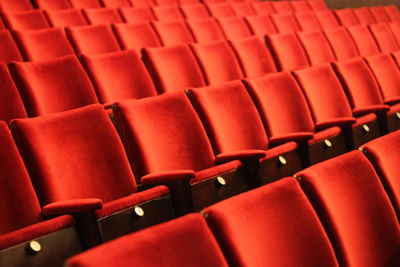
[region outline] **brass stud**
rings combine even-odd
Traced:
[[[144,211],[141,207],[137,206],[134,208],[134,210],[135,214],[139,217],[145,216],[144,215]]]
[[[396,113],[396,117],[399,121],[400,119],[400,112],[396,112],[395,115]]]
[[[368,133],[370,130],[369,126],[367,124],[363,124],[363,126],[362,127],[365,132]]]
[[[226,185],[226,181],[223,177],[219,176],[218,175],[217,180],[218,184],[222,186],[225,186]]]
[[[278,159],[280,164],[282,165],[286,165],[287,163],[287,161],[285,157],[281,156],[279,156]]]
[[[39,242],[34,240],[33,240],[29,242],[29,252],[34,253],[32,254],[36,254],[40,252],[41,250],[41,246]]]
[[[325,139],[324,142],[325,147],[328,148],[332,147],[332,144],[330,140],[329,139]]]

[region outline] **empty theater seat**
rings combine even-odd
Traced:
[[[400,241],[400,230],[396,215],[373,167],[360,151],[354,151],[311,167],[301,172],[297,176],[303,189],[319,215],[331,240],[340,264],[346,266],[395,266],[399,264],[398,252]]]
[[[314,12],[296,12],[295,15],[295,17],[300,27],[303,31],[313,31],[320,30],[323,28],[322,27],[317,17]]]
[[[388,17],[390,21],[395,22],[400,20],[400,13],[396,5],[388,5],[390,6],[385,6],[385,10]]]
[[[357,18],[358,20],[361,24],[365,24],[367,25],[376,23],[374,18],[368,7],[360,7],[362,8],[357,8],[353,9],[354,14]]]
[[[152,23],[157,33],[164,46],[167,46],[183,44],[194,42],[192,35],[186,24],[183,20],[177,20],[173,21],[169,21],[155,22]]]
[[[31,1],[29,0],[3,0],[1,3],[1,7],[2,11],[11,13],[15,13],[28,10],[33,10],[33,6]]]
[[[15,31],[14,34],[16,40],[21,50],[22,54],[26,61],[33,61],[50,59],[70,55],[74,55],[74,50],[67,39],[64,32],[59,28],[49,28],[51,29],[46,29],[27,31]]]
[[[43,9],[50,10],[54,10],[67,9],[72,8],[71,3],[67,0],[55,0],[57,1],[51,0],[35,0],[33,1],[37,6],[38,8]]]
[[[119,13],[116,8],[95,8],[93,9],[83,9],[83,13],[87,19],[90,24],[102,24],[121,23],[122,19]]]
[[[312,10],[310,5],[307,3],[310,2],[305,0],[301,1],[302,0],[298,1],[293,1],[289,2],[295,12],[305,12],[310,11]]]
[[[389,26],[393,33],[395,37],[398,44],[400,44],[400,18],[399,21],[395,22],[389,24]]]
[[[186,216],[118,239],[72,258],[68,262],[66,266],[71,267],[103,267],[117,264],[120,266],[128,266],[132,265],[137,266],[157,267],[164,266],[188,266],[199,267],[204,266],[227,267],[226,261],[213,235],[201,215],[197,214],[191,214]],[[115,246],[119,249],[114,250]],[[159,257],[160,253],[163,257]]]
[[[171,21],[183,19],[184,17],[178,6],[155,6],[151,8],[157,19],[157,20],[164,21]]]
[[[330,44],[333,50],[336,57],[339,61],[354,58],[359,56],[359,53],[357,47],[349,33],[344,27],[334,27],[336,28],[326,29],[323,31]]]
[[[263,36],[267,34],[273,34],[277,33],[277,30],[275,26],[271,20],[269,16],[263,16],[259,15],[261,16],[248,16],[244,18],[249,27],[254,35]]]
[[[217,22],[214,18],[205,18],[203,19],[193,19],[187,20],[187,24],[192,32],[194,37],[198,43],[206,43],[225,40],[225,36],[221,28]]]
[[[208,134],[215,154],[228,154],[236,155],[236,159],[253,160],[247,164],[252,164],[254,171],[251,176],[253,186],[257,186],[271,182],[284,177],[292,175],[298,170],[302,169],[300,157],[297,144],[293,142],[271,148],[268,139],[262,120],[258,113],[257,109],[253,102],[244,85],[239,81],[232,81],[223,84],[195,89],[186,92],[199,115]]]
[[[36,62],[14,63],[10,66],[13,78],[16,83],[29,116],[38,116],[51,113],[63,111],[95,103],[97,103],[97,98],[94,90],[89,78],[75,56],[66,56],[55,59],[45,60]]]
[[[101,8],[102,6],[99,0],[70,0],[71,3],[73,7],[78,9],[87,8]]]
[[[137,23],[123,23],[115,24],[112,26],[115,34],[122,49],[134,49],[138,51],[145,47],[158,47],[162,46],[161,42],[157,34],[154,29],[149,22],[139,22]]]
[[[143,51],[143,60],[151,75],[156,86],[158,93],[162,93],[170,91],[185,90],[191,87],[198,87],[205,86],[205,82],[200,68],[197,63],[196,59],[191,50],[187,45],[180,45],[178,46],[173,46],[158,48],[145,48]]]
[[[297,32],[301,30],[300,26],[297,22],[295,18],[292,13],[281,13],[277,14],[273,14],[270,16],[275,26],[279,33],[288,33]]]
[[[389,17],[388,17],[386,12],[384,6],[374,6],[369,8],[376,23],[387,22],[391,21],[390,20]]]
[[[360,22],[355,15],[352,8],[347,8],[345,9],[336,10],[334,11],[336,16],[340,22],[341,25],[346,26],[350,26],[360,24]]]
[[[128,7],[132,6],[130,2],[130,0],[101,0],[104,6],[106,7],[119,8]]]
[[[234,11],[236,15],[241,17],[246,16],[254,15],[256,14],[251,5],[249,2],[232,2],[230,5]]]
[[[46,9],[45,14],[48,19],[50,24],[54,27],[80,26],[87,25],[88,23],[82,13],[77,9],[64,9],[62,10],[47,10]]]
[[[323,29],[333,28],[341,26],[340,25],[340,24],[333,12],[334,11],[328,10],[324,10],[320,11],[316,11],[315,14],[317,18]]]
[[[198,3],[198,4],[185,5],[181,5],[180,8],[186,19],[197,19],[208,18],[211,16],[208,10],[205,6],[206,5],[202,4]]]
[[[236,16],[235,12],[234,11],[230,6],[229,4],[222,2],[220,3],[214,3],[206,4],[207,7],[211,15],[216,18],[223,17],[231,17]]]
[[[7,63],[11,61],[23,61],[22,56],[12,36],[8,30],[0,30],[0,60],[1,62],[5,62]]]
[[[27,11],[24,11],[16,13],[10,13],[4,14],[5,21],[8,26],[9,29],[22,30],[29,30],[49,28],[50,26],[44,14],[41,10],[31,10]]]
[[[150,0],[130,0],[131,4],[135,7],[149,7],[154,5],[154,1]]]
[[[234,39],[248,37],[252,35],[250,29],[244,20],[240,17],[228,17],[226,18],[220,18],[217,20],[221,27],[227,39]]]
[[[276,14],[277,13],[290,13],[294,12],[294,10],[289,1],[277,1],[275,2],[271,2],[273,8]]]
[[[242,163],[236,160],[231,161],[230,155],[222,155],[215,157],[205,131],[195,111],[183,91],[168,93],[154,97],[120,102],[115,106],[114,113],[121,131],[127,152],[138,176],[139,182],[143,184],[153,183],[158,184],[169,184],[172,194],[179,203],[181,212],[194,210],[198,211],[211,204],[244,191],[248,190],[248,183]],[[217,166],[216,162],[227,162]]]
[[[42,213],[47,216],[61,214],[76,213],[79,222],[81,237],[85,247],[89,247],[156,223],[160,223],[173,217],[174,213],[167,187],[159,186],[139,192],[127,158],[118,134],[107,113],[101,105],[97,104],[75,110],[29,119],[13,121],[12,130],[43,208]]]
[[[358,49],[360,55],[363,56],[368,56],[378,54],[380,53],[379,48],[374,38],[366,25],[365,25],[359,24],[361,25],[350,26],[352,27],[347,27],[347,29],[354,41]]]
[[[266,16],[270,14],[274,13],[274,9],[272,7],[272,2],[268,1],[252,1],[251,4],[256,13],[257,14],[261,16]]]
[[[98,55],[83,55],[83,62],[94,85],[100,102],[103,103],[112,103],[121,100],[131,98],[139,98],[157,95],[157,92],[147,71],[137,52],[130,50],[124,51]]]
[[[120,8],[120,11],[122,16],[126,22],[131,23],[144,22],[149,20],[153,20],[156,18],[155,17],[152,11],[147,7],[129,7],[127,8]]]
[[[395,51],[400,50],[400,45],[398,44],[396,39],[391,29],[388,25],[387,23],[381,23],[377,24],[374,24],[369,26],[370,29],[377,42],[381,52],[386,53],[394,52]]]
[[[320,31],[311,31],[307,32],[301,32],[297,33],[297,34],[303,45],[310,61],[311,65],[316,65],[335,61],[336,59],[332,49],[329,43],[324,34]]]
[[[0,122],[0,137],[2,148],[0,156],[1,160],[0,180],[2,185],[0,188],[0,205],[2,212],[2,219],[0,225],[0,244],[1,264],[5,266],[32,266],[39,264],[50,264],[54,266],[61,266],[65,259],[81,251],[81,245],[78,238],[76,230],[74,229],[75,221],[71,216],[65,215],[46,220],[42,214],[42,210],[20,155],[5,122]]]
[[[297,183],[293,178],[288,178],[240,195],[207,208],[205,212],[208,224],[219,242],[230,266],[262,266],[267,263],[277,267],[292,266],[339,266],[327,235],[313,208]],[[296,221],[296,225],[292,226],[292,221]]]
[[[79,54],[99,54],[119,51],[120,49],[118,42],[113,34],[110,26],[106,25],[90,25],[86,26],[66,27],[66,33],[68,38],[73,46],[76,53]]]

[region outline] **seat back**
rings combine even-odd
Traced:
[[[85,8],[100,8],[102,7],[100,2],[98,1],[100,0],[70,0],[71,3],[73,7],[78,9]]]
[[[378,24],[374,24],[369,26],[370,29],[374,37],[377,42],[381,52],[386,53],[394,52],[395,51],[400,50],[400,45],[398,44],[396,39],[391,29],[388,25],[387,23],[380,23]]]
[[[8,26],[9,29],[20,30],[27,30],[42,29],[49,28],[50,26],[44,14],[41,10],[27,10],[29,11],[24,11],[16,13],[10,13],[4,14],[5,21]]]
[[[14,13],[29,10],[33,10],[32,2],[29,0],[3,0],[1,3],[1,7],[2,11],[9,13]]]
[[[249,2],[232,2],[230,5],[234,11],[236,15],[240,17],[247,16],[255,15],[256,14]]]
[[[106,8],[95,8],[83,9],[83,13],[90,24],[106,24],[117,23],[121,23],[123,22],[119,12],[118,12],[116,8],[110,8],[104,7]]]
[[[380,53],[378,46],[374,38],[369,30],[367,26],[360,24],[361,25],[350,26],[352,27],[347,27],[347,29],[354,41],[358,49],[360,55],[363,56],[367,56],[374,55]]]
[[[360,24],[360,22],[355,15],[353,11],[353,9],[347,8],[345,9],[336,10],[334,11],[336,16],[340,22],[341,25],[346,26],[350,26]]]
[[[134,6],[136,7],[132,7],[120,8],[120,10],[121,14],[125,21],[129,23],[133,23],[144,22],[150,20],[156,19],[151,9],[147,7],[140,7]]]
[[[297,33],[297,34],[303,45],[310,61],[311,65],[316,65],[335,61],[336,59],[332,49],[328,41],[324,35],[321,31],[315,31],[311,32],[301,32]]]
[[[122,49],[126,50],[127,49],[133,49],[139,52],[142,48],[147,47],[158,47],[162,46],[161,42],[157,34],[152,26],[149,22],[138,22],[136,23],[126,23],[114,24],[112,27]]]
[[[340,24],[333,12],[334,11],[328,10],[323,10],[319,11],[316,11],[315,14],[317,18],[323,29],[333,28],[341,26],[340,25]],[[318,1],[314,1],[312,2],[316,2]]]
[[[82,13],[78,9],[74,9],[70,8],[72,9],[52,10],[47,10],[46,9],[45,14],[50,24],[54,27],[80,26],[87,25],[88,23]]]
[[[186,24],[183,20],[174,20],[176,21],[157,22],[153,22],[153,25],[164,46],[170,46],[174,45],[187,44],[195,41],[191,33]]]
[[[295,17],[300,27],[303,31],[315,31],[323,29],[318,20],[318,19],[314,12],[296,12],[295,15]]]
[[[178,6],[153,6],[151,9],[155,15],[156,19],[160,21],[173,21],[183,19],[184,17]]]
[[[256,13],[257,14],[261,16],[266,16],[275,12],[270,1],[252,1],[251,4]]]
[[[202,19],[193,19],[187,20],[187,24],[189,27],[197,43],[208,43],[216,41],[220,41],[225,40],[225,36],[220,26],[216,21],[214,18],[206,18]]]
[[[130,0],[101,0],[103,4],[105,7],[118,8],[128,7],[132,6],[130,2]]]
[[[212,3],[206,4],[207,7],[211,15],[216,18],[223,17],[231,17],[236,16],[236,15],[234,11],[230,6],[228,3],[222,2],[220,3]]]
[[[280,13],[278,14],[274,14],[270,15],[271,18],[277,29],[279,33],[288,33],[297,32],[301,30],[300,26],[297,22],[295,18],[292,13]]]
[[[294,11],[294,10],[289,1],[276,1],[278,2],[273,2],[271,3],[273,8],[276,14],[277,13],[293,13]]]
[[[11,61],[23,61],[22,56],[12,36],[8,30],[0,30],[0,61],[3,62],[7,63]]]
[[[344,27],[337,27],[330,29],[324,29],[324,33],[332,48],[336,57],[339,61],[341,60],[345,60],[357,57],[359,54],[357,47],[349,33]]]
[[[369,8],[376,23],[390,22],[390,20],[386,13],[385,8],[384,6],[372,6],[374,7],[369,7]]]
[[[54,10],[67,9],[72,8],[71,3],[67,0],[56,0],[58,1],[50,0],[36,0],[33,2],[35,2],[38,8],[43,9],[50,10]]]
[[[362,8],[357,8],[353,9],[354,14],[357,18],[358,20],[361,24],[365,24],[367,25],[376,23],[373,16],[368,7],[360,7]]]
[[[293,1],[289,2],[295,12],[305,12],[312,11],[311,7],[306,0],[301,0],[303,1]]]
[[[252,35],[250,29],[243,19],[240,17],[229,17],[225,18],[219,18],[218,21],[227,39],[235,39],[248,37]]]
[[[199,4],[181,5],[180,8],[186,19],[197,19],[208,18],[211,16],[208,10],[204,4],[203,4],[197,3]]]
[[[269,34],[273,34],[277,33],[277,30],[274,25],[269,16],[264,16],[259,15],[255,16],[246,16],[244,19],[248,25],[254,35],[265,36],[263,35]]]

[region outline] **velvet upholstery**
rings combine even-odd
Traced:
[[[276,1],[278,2],[273,2],[271,3],[273,8],[276,14],[277,13],[293,13],[294,11],[294,10],[289,1]]]
[[[395,22],[391,23],[389,23],[389,27],[391,28],[392,32],[393,33],[395,38],[396,38],[397,43],[400,44],[400,17],[399,20]],[[399,13],[400,15],[400,12]]]
[[[378,45],[375,40],[371,33],[366,25],[365,25],[359,24],[361,25],[355,25],[347,28],[357,47],[360,55],[363,56],[367,56],[374,55],[380,53]]]
[[[119,267],[138,266],[158,267],[161,266],[204,266],[227,267],[226,261],[215,239],[201,215],[197,214],[190,214],[175,220],[149,228],[133,234],[125,236],[111,242],[98,247],[69,259],[66,266],[71,267],[103,267],[117,264]]]
[[[67,0],[56,0],[58,1],[50,0],[34,0],[38,8],[43,9],[50,10],[54,10],[67,9],[72,8],[71,3]]]
[[[308,3],[312,9],[316,11],[323,10],[327,10],[328,8],[326,3],[324,2],[326,1],[319,0],[315,0],[313,1],[309,1]]]
[[[340,25],[340,24],[333,12],[334,11],[328,10],[327,9],[325,10],[315,11],[315,14],[317,18],[323,29],[333,28],[341,26]],[[314,1],[312,2],[316,2],[318,1]]]
[[[4,18],[6,23],[7,24],[9,29],[22,30],[26,30],[43,29],[48,28],[50,27],[48,22],[44,14],[41,10],[30,10],[28,11],[23,11],[16,13],[10,13],[4,14]]]
[[[236,15],[240,17],[247,16],[256,15],[256,14],[251,5],[249,2],[232,2],[230,5],[234,11]]]
[[[361,24],[365,24],[367,25],[376,23],[373,16],[368,7],[362,7],[358,8],[354,8],[353,11],[358,20]]]
[[[11,0],[3,0],[1,4],[1,8],[4,12],[11,13],[16,13],[21,11],[32,10],[33,8],[32,2],[29,0],[17,0],[19,1]]]
[[[370,29],[374,37],[377,42],[381,52],[386,53],[394,52],[395,51],[400,50],[400,45],[397,41],[391,29],[388,25],[387,23],[377,23],[379,24],[374,24],[369,26]]]
[[[231,40],[230,43],[239,60],[239,62],[246,77],[251,78],[264,75],[264,74],[277,71],[274,61],[270,52],[260,38],[254,36],[250,37],[236,40]]]
[[[170,91],[184,90],[190,87],[200,87],[206,85],[200,68],[197,63],[196,59],[189,47],[185,45],[180,45],[178,46],[174,46],[158,48],[145,48],[143,51],[143,59],[152,77],[158,92],[162,93]]]
[[[118,42],[113,34],[110,26],[106,25],[89,25],[87,26],[66,27],[66,32],[67,36],[74,48],[77,54],[99,54],[119,51],[120,49]]]
[[[276,34],[277,30],[275,26],[271,20],[269,16],[256,15],[258,16],[246,16],[244,19],[248,25],[254,35],[263,36],[267,34]]]
[[[114,24],[113,27],[114,32],[122,49],[126,50],[127,49],[134,49],[139,52],[142,48],[147,47],[159,47],[162,45],[160,40],[151,24],[148,22],[138,22],[136,23],[126,23]]]
[[[241,38],[250,37],[252,34],[249,27],[241,17],[228,17],[224,18],[220,18],[217,20],[227,39],[237,39]]]
[[[130,7],[120,8],[120,11],[122,16],[126,22],[131,23],[144,22],[146,21],[155,19],[155,17],[152,11],[147,7],[138,7],[134,6],[136,7]]]
[[[153,96],[157,94],[157,92],[151,79],[145,67],[138,54],[132,50],[127,50],[118,52],[100,55],[83,56],[84,65],[87,70],[97,92],[98,98],[101,103],[112,103],[121,100],[131,98],[139,98]]]
[[[346,26],[350,26],[360,24],[360,22],[357,18],[353,11],[353,9],[349,8],[344,8],[346,9],[342,9],[336,10],[334,11],[336,16],[340,22],[341,25]]]
[[[296,32],[301,30],[300,26],[297,22],[295,18],[292,13],[280,13],[278,14],[274,14],[270,15],[270,16],[278,31],[278,32],[283,34],[286,33],[291,33]]]
[[[75,55],[74,50],[67,39],[63,31],[59,28],[53,28],[49,29],[44,29],[28,31],[14,31],[14,36],[26,61],[32,61],[45,60],[71,55]]]
[[[220,2],[222,3],[212,3],[206,4],[207,7],[211,15],[216,18],[223,17],[232,17],[236,16],[235,12],[234,11],[230,6],[229,4],[225,2]]]
[[[269,1],[252,1],[251,4],[256,13],[257,14],[261,16],[266,16],[269,14],[270,14],[274,13],[274,9],[272,7],[272,3]]]
[[[54,10],[47,10],[46,9],[45,14],[50,24],[54,27],[80,26],[87,25],[88,23],[83,15],[80,10],[70,8],[72,9]]]
[[[70,0],[71,3],[73,7],[78,9],[85,8],[101,8],[102,6],[99,0]]]
[[[191,33],[186,24],[183,20],[177,20],[173,21],[168,21],[154,22],[152,23],[161,41],[164,46],[168,46],[184,44],[194,42],[194,38],[192,37]]]
[[[205,18],[201,19],[191,19],[187,20],[187,24],[189,27],[197,43],[207,43],[215,41],[220,41],[225,40],[225,36],[221,28],[217,22],[214,18]]]
[[[88,76],[75,56],[66,56],[55,59],[35,62],[29,62],[13,63],[11,66],[11,72],[26,108],[27,112],[30,117],[63,111],[95,103],[98,101],[93,87]]]
[[[314,12],[296,12],[295,15],[295,17],[300,27],[303,31],[312,31],[321,30],[322,28],[318,19]]]
[[[197,19],[208,18],[211,16],[208,10],[205,6],[204,4],[198,3],[199,4],[181,5],[180,8],[186,19]]]
[[[12,36],[8,30],[0,30],[0,61],[3,62],[7,63],[11,61],[23,61],[22,56]]]
[[[385,6],[385,11],[390,21],[394,22],[400,20],[400,14],[397,6],[392,4],[392,5]]]
[[[324,29],[324,33],[332,48],[334,52],[335,56],[339,61],[354,58],[359,56],[359,53],[357,47],[349,33],[346,28],[342,27],[338,27],[330,29]]]
[[[216,42],[205,44],[192,44],[191,47],[197,59],[202,70],[207,84],[210,85],[223,82],[237,79],[241,79],[244,76],[239,63],[232,49],[229,44],[225,41]]]
[[[297,33],[298,36],[306,51],[311,64],[312,65],[317,65],[334,61],[336,59],[332,49],[328,41],[324,35],[321,31],[312,31],[308,32],[301,32]]]
[[[297,182],[292,178],[286,178],[279,181],[242,194],[214,205],[205,209],[206,218],[209,226],[216,237],[228,261],[231,266],[263,266],[267,264],[273,266],[338,266],[333,249],[325,232],[315,212]]]
[[[151,8],[157,20],[162,21],[173,21],[183,19],[184,17],[178,6],[172,6],[166,5],[168,6],[154,6]]]
[[[398,252],[400,241],[400,228],[395,213],[388,197],[371,163],[364,157],[360,151],[353,151],[346,154],[313,166],[297,174],[303,189],[311,201],[327,231],[337,255],[339,263],[343,266],[398,266]]]
[[[369,7],[369,8],[376,23],[378,23],[389,22],[390,20],[386,13],[385,8],[384,6],[372,6],[374,7]]]
[[[153,5],[154,5],[154,1],[150,0],[130,0],[131,4],[135,7],[149,7]]]
[[[129,7],[132,6],[130,2],[130,0],[101,0],[103,5],[106,7],[117,8]]]
[[[83,13],[86,18],[90,24],[104,24],[119,23],[123,22],[121,17],[119,13],[116,8],[89,8],[87,9],[83,9]]]
[[[295,1],[289,2],[295,12],[304,12],[311,11],[311,7],[308,3],[308,1],[302,0],[298,1]]]

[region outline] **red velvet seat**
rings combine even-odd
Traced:
[[[132,6],[130,0],[101,0],[103,5],[106,7],[117,8],[121,8],[128,7]]]
[[[16,83],[29,116],[31,117],[68,110],[95,103],[97,103],[97,98],[94,90],[89,78],[75,56],[67,56],[54,59],[35,62],[14,63],[10,66],[12,75]]]
[[[154,29],[149,22],[139,22],[135,23],[125,23],[111,25],[115,34],[122,49],[126,50],[127,49],[134,49],[138,51],[145,47],[158,47],[162,46],[161,42],[157,34]]]
[[[360,23],[368,25],[376,23],[374,18],[368,7],[359,7],[361,8],[357,8],[353,9],[354,14]]]
[[[258,186],[291,175],[302,168],[300,156],[297,144],[293,142],[271,148],[269,144],[268,138],[260,116],[250,96],[247,92],[245,86],[239,81],[233,81],[217,85],[190,90],[187,94],[191,100],[193,105],[198,113],[209,136],[215,154],[231,154],[236,155],[237,160],[251,155],[254,162],[248,163],[253,165],[254,171],[251,176],[253,185]]]
[[[72,217],[67,215],[45,220],[38,200],[21,157],[18,152],[6,123],[0,121],[0,138],[2,146],[0,157],[0,179],[1,183],[0,192],[0,207],[2,211],[2,219],[0,225],[0,244],[1,264],[4,266],[31,266],[42,263],[50,264],[54,266],[61,266],[65,259],[81,251],[81,245],[74,227],[75,221]],[[32,255],[34,244],[39,249],[38,253]]]
[[[14,31],[14,35],[15,39],[21,50],[23,56],[26,61],[34,61],[50,59],[70,55],[74,55],[74,50],[67,39],[64,32],[59,28],[49,28],[51,29],[46,29],[27,31]]]
[[[253,34],[252,33],[250,29],[244,20],[240,17],[228,17],[226,18],[220,18],[217,20],[227,39],[231,39],[229,40],[235,39],[249,37]]]
[[[339,61],[354,58],[359,56],[359,53],[357,47],[349,33],[344,27],[337,27],[335,28],[327,29],[323,30],[326,37],[334,52],[335,56]]]
[[[258,78],[246,80],[246,84],[259,111],[263,120],[269,140],[272,145],[282,144],[289,141],[297,141],[302,145],[301,152],[305,164],[312,164],[338,155],[346,152],[347,150],[344,137],[341,129],[337,127],[333,127],[316,132],[314,122],[306,100],[294,78],[288,72],[280,72],[282,73],[271,74]]]
[[[1,3],[1,7],[2,11],[9,13],[13,13],[30,10],[33,10],[32,2],[29,0],[3,0]]]
[[[149,7],[128,7],[126,8],[120,8],[120,11],[122,16],[126,22],[131,23],[145,22],[146,21],[155,19],[155,16]]]
[[[184,5],[180,6],[180,8],[186,19],[197,19],[208,18],[211,16],[208,10],[204,4],[197,3],[199,4]]]
[[[88,23],[82,13],[77,9],[66,9],[64,10],[47,10],[46,9],[45,14],[48,20],[52,27],[59,27],[76,26],[80,26],[87,25]]]
[[[294,12],[294,10],[289,1],[276,1],[271,3],[273,8],[276,14],[277,13],[290,13]]]
[[[194,39],[186,23],[182,20],[174,20],[176,21],[171,21],[153,22],[152,24],[158,34],[163,45],[166,46],[185,44],[194,42]]]
[[[279,14],[274,14],[270,15],[271,18],[275,26],[279,33],[287,33],[296,32],[301,30],[300,26],[297,22],[293,14],[289,13],[281,13]]]
[[[394,52],[395,51],[400,50],[400,45],[397,41],[391,29],[387,23],[380,23],[378,24],[374,24],[369,26],[370,29],[374,37],[377,42],[381,52],[386,53]]]
[[[292,266],[338,266],[334,251],[326,233],[313,208],[297,183],[293,178],[287,178],[251,191],[214,205],[205,210],[208,224],[217,238],[226,257],[228,262],[232,266],[263,266],[267,263],[277,267]],[[292,222],[296,222],[294,227]]]
[[[173,196],[179,201],[181,211],[200,210],[204,207],[248,189],[248,183],[242,163],[236,160],[231,161],[230,155],[220,155],[215,157],[205,131],[195,111],[183,91],[165,93],[160,96],[122,102],[117,103],[114,113],[121,131],[127,152],[138,176],[137,177],[142,184],[154,183],[169,185]],[[216,163],[227,162],[217,166]]]
[[[73,7],[77,9],[88,8],[101,8],[102,6],[99,0],[70,0],[71,3]]]
[[[334,11],[328,10],[324,10],[320,11],[316,11],[315,14],[317,18],[323,29],[333,28],[341,26],[340,25],[340,24],[333,12]]]
[[[0,98],[2,102],[0,106],[0,121],[5,121],[7,123],[13,119],[18,118],[23,118],[27,117],[26,111],[18,91],[5,63],[0,63],[0,81],[1,87],[0,94]]]
[[[251,78],[264,75],[264,74],[272,72],[278,72],[271,54],[261,39],[253,36],[254,37],[242,38],[244,39],[231,40],[230,43],[239,60],[239,62],[246,77]]]
[[[41,10],[30,10],[28,11],[24,11],[16,13],[8,13],[4,14],[4,18],[6,23],[7,24],[9,29],[22,30],[29,30],[49,28],[50,26],[44,14]]]
[[[274,10],[270,1],[252,1],[251,4],[257,15],[264,16],[274,13]]]
[[[189,27],[197,43],[208,43],[216,41],[220,41],[225,40],[225,36],[221,28],[214,18],[205,18],[203,19],[193,19],[187,20],[187,24]]]
[[[344,133],[347,143],[350,148],[356,148],[369,141],[380,136],[379,126],[376,115],[370,114],[361,117],[357,119],[353,117],[352,109],[348,101],[344,90],[339,80],[332,67],[328,64],[322,65],[295,71],[294,75],[302,89],[304,95],[307,99],[316,127],[319,130],[334,126],[340,126]],[[370,131],[365,131],[366,128]]]
[[[274,25],[269,16],[263,16],[259,15],[261,16],[248,16],[244,18],[244,19],[248,25],[254,35],[263,36],[269,34],[273,34],[277,33],[277,30]]]
[[[157,92],[151,79],[145,67],[138,54],[132,50],[125,50],[127,51],[116,52],[107,54],[87,56],[83,55],[83,62],[92,81],[96,90],[100,103],[113,103],[123,99],[147,97],[157,95]]]
[[[178,4],[181,6],[192,5],[201,3],[203,1],[197,0],[178,0]]]
[[[48,10],[53,10],[68,9],[73,7],[69,1],[70,0],[56,0],[58,1],[50,0],[34,0],[33,2],[35,3],[38,8]]]
[[[279,70],[290,70],[304,68],[309,66],[309,61],[306,53],[299,39],[296,34],[291,33],[283,34],[267,35],[266,38],[267,45],[269,46],[270,50],[274,57],[276,63]]]
[[[172,21],[179,20],[184,18],[184,16],[180,10],[178,6],[153,6],[151,9],[155,15],[156,19],[162,21]]]
[[[368,56],[378,54],[380,53],[378,45],[375,39],[374,38],[366,25],[363,25],[359,24],[361,25],[350,26],[352,27],[347,27],[347,29],[354,41],[358,49],[361,56]]]
[[[323,10],[327,10],[328,8],[325,2],[326,1],[320,0],[311,0],[313,1],[308,1],[309,6],[310,5],[313,10],[318,11]]]
[[[199,267],[204,266],[227,267],[226,261],[215,239],[201,215],[196,214],[192,214],[181,218],[126,236],[69,259],[66,266],[71,267],[104,267],[116,264],[120,266],[145,266],[149,267],[174,266],[195,266]],[[162,259],[159,255],[163,255]]]
[[[205,77],[205,80],[208,85],[215,84],[227,81],[239,79],[243,78],[244,76],[239,63],[232,49],[229,44],[225,41],[220,41],[207,44],[192,44],[191,47],[194,52]]]
[[[212,3],[206,4],[207,7],[211,15],[216,18],[223,17],[232,17],[236,16],[236,15],[234,11],[230,6],[228,3],[222,2],[220,3]]]
[[[311,64],[312,65],[316,65],[335,61],[336,59],[333,51],[327,39],[324,34],[320,31],[312,31],[308,32],[301,32],[297,33],[298,36],[306,51]]]
[[[120,49],[118,42],[115,37],[112,31],[110,26],[106,25],[90,25],[86,26],[66,27],[66,33],[68,38],[73,46],[75,51],[78,55],[81,54],[99,54],[119,51]]]
[[[353,151],[341,156],[308,168],[296,175],[300,181],[302,188],[306,193],[320,217],[332,242],[340,265],[345,266],[362,266],[366,267],[381,266],[395,266],[399,265],[398,253],[400,242],[400,228],[394,211],[378,177],[372,166],[360,151]]]
[[[394,35],[398,44],[400,44],[400,20],[396,22],[394,22],[389,24],[389,26],[392,31],[392,32]]]
[[[130,1],[134,7],[150,7],[154,5],[154,2],[151,0],[130,0]]]
[[[379,23],[390,22],[390,21],[389,17],[388,17],[384,6],[374,6],[369,8],[376,23]]]
[[[323,29],[318,20],[318,19],[314,12],[296,12],[294,15],[300,27],[303,31],[315,31]]]
[[[13,61],[23,61],[22,56],[12,36],[8,30],[0,30],[0,60],[1,62],[5,62],[7,63]]]
[[[385,6],[385,10],[387,15],[391,22],[395,22],[400,20],[400,13],[396,5],[388,5],[390,6]]]
[[[169,6],[176,5],[178,4],[178,0],[154,0],[155,5],[161,6],[165,5],[163,6]]]
[[[305,12],[312,11],[311,6],[307,3],[310,1],[306,0],[302,0],[298,1],[291,1],[290,4],[295,12]]]
[[[40,202],[43,207],[42,213],[48,216],[60,214],[76,213],[79,221],[81,237],[86,247],[110,240],[122,235],[172,218],[174,214],[167,187],[159,186],[139,192],[121,141],[107,113],[101,105],[97,104],[65,112],[29,119],[21,119],[13,121],[12,128],[13,134],[23,157]]]
[[[90,24],[106,24],[119,23],[123,22],[121,17],[119,13],[116,8],[91,8],[89,9],[83,9],[83,13],[86,18]]]
[[[230,3],[230,5],[234,11],[235,14],[240,17],[255,15],[256,15],[256,13],[249,2],[232,2],[234,3]]]
[[[341,25],[346,26],[350,26],[360,24],[360,22],[357,18],[353,11],[353,9],[349,8],[344,8],[346,9],[335,10],[334,12],[339,21]]]
[[[206,85],[200,68],[190,48],[185,45],[180,45],[178,46],[173,46],[158,48],[145,48],[143,51],[143,59],[152,77],[159,94],[170,91],[185,90],[191,87],[201,87]]]

